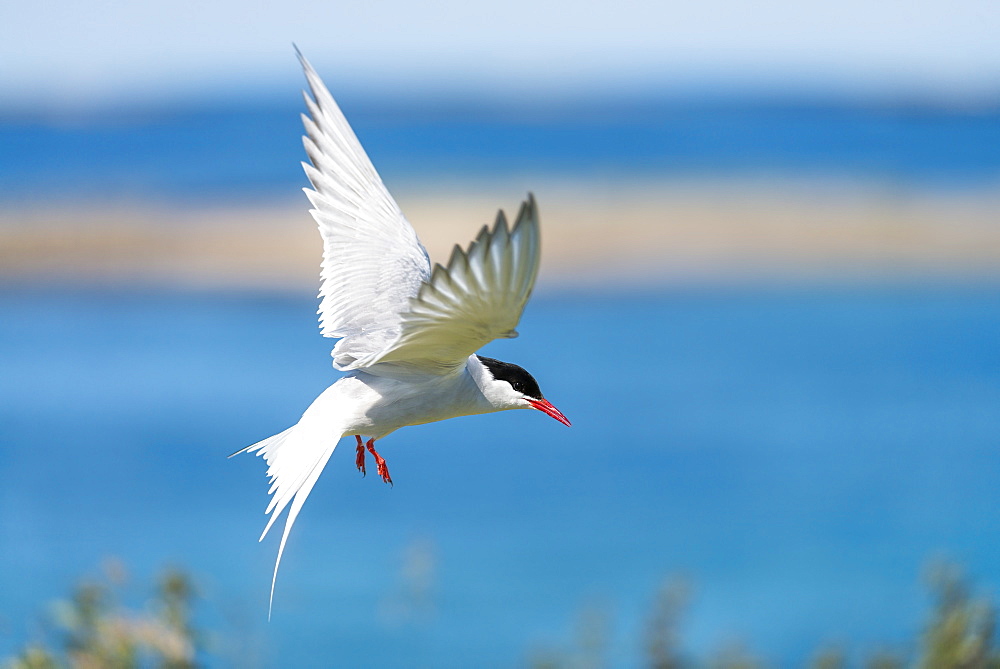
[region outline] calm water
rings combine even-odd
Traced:
[[[278,536],[256,543],[267,495],[262,461],[224,455],[288,425],[332,378],[326,341],[317,336],[309,296],[28,291],[0,293],[0,442],[5,470],[0,496],[0,658],[28,638],[45,605],[110,554],[121,557],[142,581],[166,563],[192,569],[209,598],[201,622],[222,632],[215,665],[515,667],[538,645],[569,643],[579,611],[599,601],[613,617],[611,653],[617,667],[635,664],[650,595],[667,574],[684,573],[695,589],[684,628],[689,650],[698,654],[739,639],[775,663],[798,663],[827,641],[869,648],[915,636],[928,606],[919,575],[929,559],[943,554],[966,566],[985,591],[1000,593],[1000,286],[896,287],[843,289],[674,290],[640,295],[539,295],[521,325],[522,339],[494,344],[487,351],[532,369],[546,394],[575,422],[569,429],[535,412],[511,412],[401,430],[383,443],[396,486],[357,475],[351,449],[337,451],[299,519],[279,575],[273,622],[266,624],[268,587]],[[405,555],[423,546],[433,576],[426,592],[405,575]]]
[[[917,187],[979,187],[1000,182],[1000,108],[954,109],[924,105],[741,99],[697,100],[587,100],[578,104],[505,107],[472,101],[423,103],[397,100],[375,101],[346,93],[341,96],[347,114],[387,183],[414,176],[423,178],[486,177],[547,173],[630,178],[649,173],[719,177],[750,175],[834,178]],[[14,202],[81,197],[244,198],[248,193],[290,198],[303,183],[299,92],[291,86],[278,104],[253,98],[150,109],[110,109],[84,117],[0,115],[0,199]]]

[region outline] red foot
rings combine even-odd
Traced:
[[[378,474],[380,475],[384,482],[392,485],[392,481],[385,460],[377,452],[374,447],[374,437],[367,442],[367,449],[374,457],[376,461]],[[359,439],[359,450],[360,448],[360,437]]]
[[[356,455],[356,465],[358,469],[364,477],[366,475],[365,460],[365,451],[363,441],[360,435],[355,435],[357,440]]]

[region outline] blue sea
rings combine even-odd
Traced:
[[[624,180],[653,175],[688,178],[792,177],[845,180],[904,189],[996,187],[1000,178],[1000,105],[956,107],[924,101],[861,101],[795,97],[747,97],[649,96],[645,98],[502,105],[480,101],[373,99],[369,96],[344,94],[340,103],[388,185],[415,179],[491,179],[541,174]],[[182,102],[166,106],[127,106],[78,112],[64,110],[0,111],[0,203],[25,204],[84,198],[194,200],[259,197],[291,198],[302,184],[301,103],[294,87],[279,97],[263,96]]]
[[[907,285],[872,287],[668,288],[623,294],[541,293],[529,304],[517,339],[490,344],[486,353],[525,365],[574,424],[570,429],[536,412],[508,412],[404,429],[381,442],[396,486],[355,471],[352,442],[335,453],[298,521],[279,573],[272,621],[266,622],[268,589],[278,536],[257,543],[267,500],[263,461],[227,454],[289,425],[335,375],[329,364],[329,341],[317,336],[310,296],[286,294],[27,289],[0,291],[0,436],[5,474],[0,496],[0,657],[40,632],[45,603],[64,595],[82,574],[95,574],[102,559],[116,555],[134,572],[132,595],[163,565],[178,564],[192,571],[205,597],[198,622],[218,631],[209,642],[209,666],[522,667],[539,648],[570,648],[582,613],[597,607],[609,621],[609,657],[613,666],[640,666],[644,629],[654,594],[667,576],[683,577],[693,593],[681,627],[685,651],[699,657],[737,641],[779,666],[801,666],[819,647],[838,642],[857,654],[917,638],[930,604],[921,577],[930,560],[944,558],[966,567],[979,592],[1000,592],[1000,285]]]
[[[641,666],[644,631],[657,589],[670,577],[688,582],[692,594],[680,628],[686,654],[703,658],[738,643],[777,666],[801,666],[821,647],[840,643],[857,657],[886,646],[911,651],[931,605],[921,575],[936,558],[965,567],[979,592],[1000,594],[1000,283],[914,279],[850,285],[658,286],[537,293],[519,328],[523,338],[491,344],[484,353],[524,365],[574,425],[569,429],[537,412],[507,412],[400,430],[380,444],[396,486],[355,471],[352,442],[335,454],[295,525],[278,578],[272,621],[267,623],[268,591],[278,535],[257,543],[268,498],[262,460],[226,455],[289,426],[336,376],[329,364],[331,341],[318,337],[312,295],[261,291],[171,291],[146,287],[0,286],[0,659],[45,631],[49,604],[113,555],[133,572],[126,598],[136,604],[158,569],[175,564],[191,571],[204,597],[197,623],[211,630],[205,662],[218,667],[517,667],[544,649],[572,649],[582,617],[599,610],[606,623],[610,666]],[[1000,109],[804,100],[645,100],[528,108],[371,101],[340,100],[387,183],[465,177],[489,179],[533,174],[588,179],[789,176],[846,179],[908,191],[995,188],[1000,181]],[[0,113],[0,208],[90,200],[166,203],[291,198],[303,184],[298,100],[293,89],[284,103],[267,98],[70,114]]]

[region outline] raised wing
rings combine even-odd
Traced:
[[[444,374],[464,364],[468,356],[493,339],[517,337],[515,329],[534,285],[539,266],[540,248],[537,210],[533,195],[523,203],[512,231],[501,210],[491,231],[485,225],[466,251],[456,245],[447,266],[436,265],[430,280],[424,283],[402,316],[402,328],[398,338],[383,351],[369,360],[359,361],[359,366],[392,363],[435,374]]]
[[[312,96],[304,94],[308,115],[303,114],[305,150],[312,164],[302,163],[313,189],[304,189],[313,207],[310,212],[317,223],[324,243],[319,309],[321,332],[324,336],[342,338],[333,349],[334,366],[340,369],[354,369],[356,361],[381,351],[399,336],[401,330],[400,313],[406,310],[423,282],[430,277],[430,263],[426,251],[385,186],[340,109],[308,61],[298,53]]]

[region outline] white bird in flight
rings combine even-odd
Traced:
[[[375,451],[374,442],[401,428],[461,416],[515,409],[536,409],[567,425],[571,422],[543,396],[535,379],[520,366],[476,355],[475,351],[494,339],[517,337],[515,329],[535,282],[540,258],[538,215],[533,195],[522,205],[512,229],[501,210],[492,229],[485,225],[466,251],[456,245],[446,266],[431,267],[428,254],[382,181],[334,99],[307,60],[298,53],[312,96],[303,92],[309,115],[303,114],[305,151],[312,164],[302,163],[313,189],[304,188],[324,243],[319,310],[321,335],[339,339],[332,351],[334,369],[347,373],[315,399],[294,426],[235,453],[256,453],[266,460],[272,498],[265,512],[271,515],[259,540],[263,539],[285,507],[289,507],[273,573],[270,597],[272,605],[277,572],[289,533],[306,499],[342,436],[356,436],[356,467],[365,474],[365,448],[373,455],[380,478],[392,484],[385,460]]]

